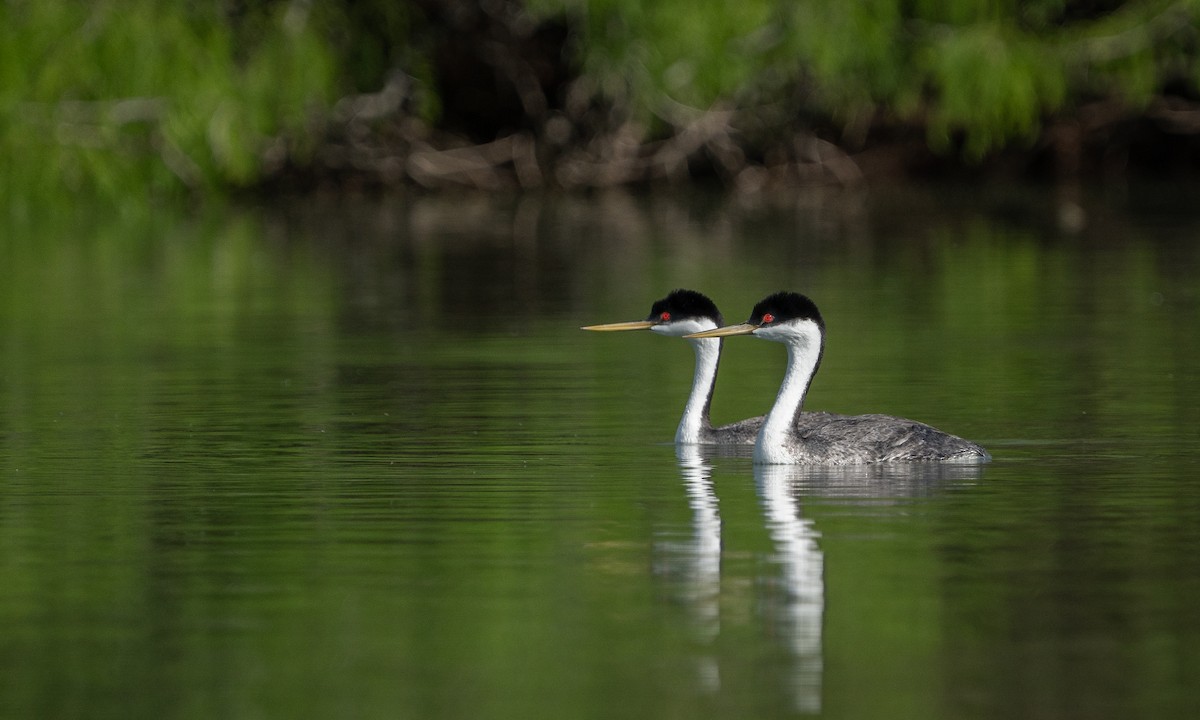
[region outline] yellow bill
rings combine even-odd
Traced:
[[[605,332],[618,331],[645,330],[653,327],[656,323],[648,320],[640,321],[623,322],[585,326],[581,327],[582,330]]]
[[[737,335],[750,334],[760,326],[758,325],[747,323],[732,325],[714,329],[691,334],[683,336],[686,338],[710,338]]]

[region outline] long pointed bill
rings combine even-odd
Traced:
[[[653,327],[656,323],[652,321],[638,321],[624,322],[584,326],[579,329],[583,330],[605,332],[618,331],[644,330]]]
[[[758,329],[759,325],[746,323],[742,324],[728,326],[686,335],[684,337],[689,339],[698,338],[709,338],[749,334]]]

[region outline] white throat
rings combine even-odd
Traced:
[[[695,350],[695,368],[692,386],[674,441],[680,444],[693,444],[701,442],[701,432],[710,425],[708,411],[717,373],[721,341],[715,338],[689,340]]]
[[[796,419],[801,411],[807,390],[816,371],[821,355],[821,331],[815,323],[806,321],[793,325],[758,329],[754,334],[761,338],[786,343],[788,351],[788,360],[783,381],[773,406],[767,415],[761,428],[755,446],[755,462],[765,464],[789,462],[790,454],[787,447]]]
[[[688,339],[695,352],[695,367],[692,387],[675,438],[676,444],[695,444],[702,442],[702,433],[710,426],[708,410],[716,378],[722,341],[715,339]],[[716,328],[717,324],[713,320],[690,318],[654,326],[651,330],[659,334],[676,337]]]

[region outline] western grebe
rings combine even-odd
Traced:
[[[695,368],[692,386],[675,438],[676,443],[687,444],[753,445],[764,417],[758,417],[719,427],[713,427],[710,420],[710,409],[718,368],[722,343],[720,339],[689,339],[695,353]],[[586,326],[580,329],[594,331],[615,331],[648,330],[665,336],[682,337],[702,331],[719,328],[722,324],[722,317],[715,304],[706,296],[693,290],[677,289],[654,303],[646,320]]]
[[[775,402],[762,424],[755,445],[754,462],[764,464],[857,464],[896,461],[930,461],[978,463],[990,460],[988,453],[978,445],[916,421],[879,414],[852,416],[818,413],[801,413],[805,396],[822,359],[825,336],[825,323],[812,300],[799,294],[781,291],[756,304],[747,323],[685,335],[688,339],[704,339],[747,334],[785,344],[788,350],[788,362],[783,381]]]

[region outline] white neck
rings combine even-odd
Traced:
[[[798,326],[756,331],[756,335],[767,339],[786,342],[788,350],[788,361],[785,375],[774,405],[765,418],[755,445],[755,461],[759,463],[774,463],[787,462],[786,444],[796,419],[801,411],[807,390],[816,371],[821,355],[821,342],[820,331],[813,323],[803,323]]]
[[[695,351],[695,368],[692,386],[675,438],[675,443],[700,443],[702,431],[710,427],[709,414],[709,407],[716,378],[721,345],[721,339],[689,339]]]

